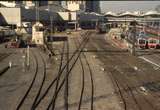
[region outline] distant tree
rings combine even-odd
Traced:
[[[160,5],[158,5],[155,7],[155,11],[160,12]]]

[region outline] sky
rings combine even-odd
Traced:
[[[100,2],[101,10],[102,12],[106,12],[110,11],[114,12],[127,11],[139,11],[137,10],[143,11],[154,10],[157,5],[160,5],[160,1],[102,1]]]

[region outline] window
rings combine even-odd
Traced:
[[[156,40],[150,40],[149,43],[154,43],[152,44],[156,43]]]

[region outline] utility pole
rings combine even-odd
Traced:
[[[134,57],[136,54],[135,48],[136,36],[136,28],[137,22],[136,21],[132,21],[131,23],[133,36],[132,49],[131,53]]]

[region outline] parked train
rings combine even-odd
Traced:
[[[10,36],[14,36],[16,34],[15,31],[8,28],[0,27],[0,43],[3,42],[8,41],[8,40]]]
[[[28,44],[29,45],[28,43],[27,45],[27,42],[23,40],[19,39],[13,39],[5,44],[5,48],[26,48]]]
[[[14,32],[16,31],[9,28],[0,27],[0,36],[11,36],[17,34]]]
[[[148,39],[148,48],[151,49],[155,49],[160,47],[160,39],[156,38],[151,38],[153,37],[149,38]]]
[[[104,33],[109,32],[109,31],[111,27],[109,23],[99,22],[96,24],[96,32],[99,33]]]
[[[98,33],[106,33],[107,29],[107,28],[106,24],[102,23],[98,23],[96,27],[97,34]]]
[[[138,38],[137,41],[137,47],[141,49],[147,49],[145,48],[151,49],[155,49],[160,48],[160,39],[158,38],[152,37],[148,37],[150,38]]]

